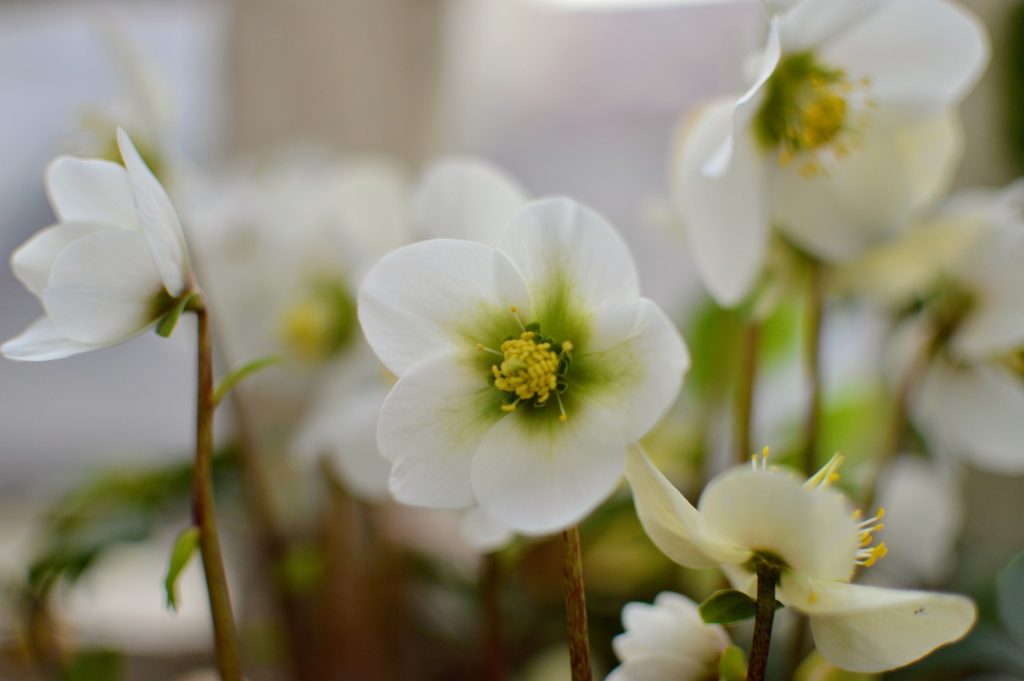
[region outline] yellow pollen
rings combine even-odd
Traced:
[[[534,400],[537,405],[544,405],[557,387],[557,376],[559,357],[551,348],[551,343],[535,343],[535,333],[527,330],[517,339],[508,340],[502,343],[501,350],[503,357],[501,364],[492,366],[495,387],[502,391],[515,394],[517,398],[516,402],[501,406],[505,412],[514,411],[519,400]]]
[[[808,602],[811,606],[815,604],[819,601],[820,595],[816,592],[812,591],[808,598]]]

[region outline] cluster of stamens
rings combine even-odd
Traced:
[[[855,145],[855,133],[869,124],[869,111],[875,104],[865,96],[871,80],[863,78],[855,82],[851,81],[843,70],[827,68],[818,63],[809,52],[783,58],[769,82],[767,94],[758,118],[758,131],[764,144],[779,151],[778,161],[783,168],[798,162],[798,172],[805,177],[812,177],[826,173],[826,162],[845,158]]]
[[[875,539],[874,534],[884,528],[884,523],[881,522],[885,515],[885,509],[880,507],[874,516],[865,520],[861,520],[862,514],[859,509],[853,512],[853,517],[858,523],[860,548],[856,555],[856,564],[866,567],[870,567],[889,552],[885,542],[870,546]]]
[[[573,345],[570,341],[564,341],[560,344],[540,334],[538,323],[523,325],[517,314],[515,306],[510,310],[522,329],[520,336],[506,338],[497,351],[478,343],[477,349],[502,357],[500,364],[491,365],[491,381],[495,388],[510,395],[500,408],[507,413],[515,411],[521,402],[530,402],[536,407],[545,407],[553,394],[558,404],[560,421],[567,421],[567,415],[560,394],[567,387],[566,376],[571,360]]]

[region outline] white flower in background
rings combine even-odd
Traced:
[[[885,532],[889,549],[886,559],[865,574],[865,582],[881,585],[904,586],[938,584],[950,574],[955,564],[955,549],[964,518],[964,503],[956,473],[941,462],[931,462],[921,457],[907,454],[896,457],[880,474],[877,497],[880,505],[886,509]]]
[[[736,587],[753,594],[756,582],[750,561],[755,558],[774,561],[781,569],[777,600],[809,617],[817,649],[833,664],[850,671],[875,672],[901,667],[966,634],[976,619],[974,603],[963,596],[855,585],[850,583],[857,565],[869,566],[886,554],[885,544],[872,545],[884,511],[863,522],[851,511],[844,497],[831,488],[842,460],[838,455],[806,483],[789,473],[771,469],[755,459],[753,468],[739,467],[726,472],[709,482],[696,509],[638,450],[631,450],[626,468],[639,516],[648,536],[671,559],[690,568],[721,567]]]
[[[744,95],[710,104],[687,125],[675,162],[675,192],[699,268],[712,295],[721,303],[734,306],[748,294],[764,268],[772,226],[801,248],[829,262],[848,259],[901,227],[947,188],[962,145],[954,108],[978,79],[989,57],[986,37],[978,22],[964,10],[944,0],[801,0],[772,20],[767,46],[753,84]]]
[[[677,593],[663,592],[656,597],[653,605],[639,602],[628,603],[622,610],[622,621],[626,631],[613,639],[613,648],[621,664],[607,677],[607,681],[703,681],[717,677],[719,659],[724,650],[732,643],[723,626],[706,624],[700,616],[697,605],[689,599]]]
[[[1024,347],[1024,267],[1024,183],[1018,182],[1001,191],[973,190],[956,194],[938,211],[903,238],[867,256],[840,273],[842,282],[852,292],[864,291],[892,307],[919,310],[896,332],[890,349],[896,375],[904,375],[924,359],[924,374],[910,387],[910,415],[934,445],[953,455],[960,455],[979,468],[1007,474],[1024,473],[1024,453],[1020,447],[1024,433],[1024,387],[1021,383],[1021,351]]]
[[[16,277],[38,298],[46,314],[20,335],[4,343],[0,351],[10,359],[32,361],[56,359],[120,343],[152,326],[195,288],[179,219],[165,191],[141,159],[127,135],[119,129],[118,140],[124,166],[106,161],[59,157],[47,169],[47,190],[59,223],[41,231],[12,253],[11,265]]]
[[[391,491],[401,503],[437,508],[464,508],[478,503],[485,513],[514,530],[537,535],[559,530],[581,519],[613,490],[623,471],[626,448],[650,430],[674,401],[690,358],[678,331],[656,305],[640,296],[637,273],[625,243],[611,225],[593,211],[565,198],[529,202],[505,226],[496,248],[469,241],[441,239],[417,243],[390,253],[367,275],[359,294],[359,315],[365,335],[380,359],[399,379],[383,406],[377,433],[381,454],[392,461]]]

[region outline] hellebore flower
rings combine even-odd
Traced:
[[[875,673],[909,664],[940,646],[957,640],[967,633],[977,617],[972,601],[957,595],[861,586],[850,583],[857,566],[870,566],[886,554],[885,544],[872,545],[885,511],[863,522],[851,511],[844,497],[830,487],[843,460],[839,454],[805,483],[792,474],[770,468],[754,459],[753,468],[737,467],[711,480],[695,509],[638,449],[631,449],[626,467],[639,517],[649,537],[669,558],[689,568],[721,567],[736,587],[750,593],[756,585],[752,564],[756,560],[774,561],[781,572],[776,598],[784,604],[809,617],[816,645],[823,657],[844,670]]]
[[[180,222],[167,194],[136,151],[127,134],[118,129],[118,143],[124,166],[106,161],[59,156],[47,169],[47,190],[59,223],[37,233],[10,256],[14,275],[38,298],[46,313],[19,336],[4,343],[0,349],[8,359],[31,361],[56,359],[120,343],[154,325],[195,288]]]
[[[622,610],[622,621],[626,631],[613,638],[612,646],[622,665],[611,672],[606,681],[704,681],[718,676],[718,664],[723,650],[732,643],[722,626],[706,624],[700,616],[697,605],[685,596],[670,592],[661,592],[652,604],[630,602]]]
[[[763,270],[773,226],[800,248],[825,261],[845,261],[903,226],[919,211],[933,202],[949,184],[962,145],[954,109],[980,76],[989,56],[986,37],[978,22],[964,10],[945,0],[800,0],[774,18],[758,75],[746,94],[710,104],[690,121],[675,158],[675,190],[698,267],[711,293],[722,305],[736,305],[749,293]]]
[[[468,241],[441,239],[411,244],[384,257],[365,279],[359,294],[359,318],[368,341],[386,367],[400,378],[383,405],[377,431],[381,454],[392,462],[390,488],[396,499],[406,504],[443,508],[463,508],[478,504],[485,513],[514,531],[539,535],[560,530],[580,520],[614,489],[623,471],[627,447],[651,429],[674,401],[689,363],[686,346],[672,323],[654,303],[640,296],[637,272],[626,245],[613,227],[595,212],[568,199],[556,198],[527,203],[506,225],[496,247]]]

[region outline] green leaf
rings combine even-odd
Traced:
[[[756,602],[747,595],[739,591],[731,589],[724,589],[712,593],[699,607],[699,611],[702,618],[707,624],[730,624],[743,621],[754,617],[756,613]]]
[[[743,650],[737,646],[731,645],[724,650],[719,661],[719,676],[721,681],[745,681],[747,674],[747,659]]]
[[[169,609],[177,610],[176,583],[180,574],[190,561],[196,550],[199,540],[200,533],[198,527],[193,526],[186,529],[179,536],[171,553],[167,575],[165,579],[166,602]]]
[[[76,652],[70,661],[67,668],[67,678],[71,681],[120,681],[124,676],[124,666],[123,657],[115,651],[98,649],[94,650],[83,650]]]
[[[1016,641],[1019,645],[1024,646],[1024,552],[1011,559],[1009,564],[999,573],[996,584],[997,594],[997,604],[1000,620],[1007,631]]]
[[[219,404],[226,394],[245,378],[268,367],[283,362],[283,357],[277,355],[273,355],[249,361],[229,371],[217,387],[214,394],[214,405]]]
[[[163,337],[170,337],[174,330],[182,314],[188,305],[198,293],[192,291],[178,299],[173,306],[158,323],[156,329],[157,334]]]

